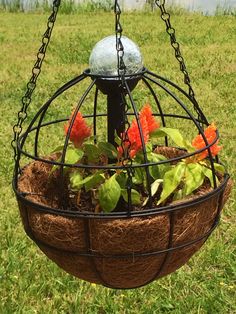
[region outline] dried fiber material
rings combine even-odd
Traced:
[[[25,230],[47,256],[67,272],[82,279],[92,282],[118,288],[131,288],[138,287],[174,271],[186,263],[192,255],[200,249],[218,218],[220,201],[219,195],[214,194],[210,197],[192,205],[187,205],[182,208],[177,208],[182,202],[176,202],[176,206],[169,212],[160,212],[142,217],[130,218],[92,218],[68,217],[57,214],[46,213],[26,204],[19,198],[19,206]],[[60,208],[57,179],[55,173],[49,178],[51,166],[40,162],[33,162],[25,168],[19,180],[19,191],[34,193],[25,197],[35,203],[48,206],[56,209]],[[170,158],[184,152],[170,148],[161,148],[162,152],[158,151]],[[232,183],[229,179],[224,193],[223,204],[228,199]],[[198,198],[202,195],[208,193],[210,188],[201,191],[192,197]],[[65,188],[65,199],[68,197]]]

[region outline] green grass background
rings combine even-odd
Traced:
[[[224,209],[220,226],[214,233],[199,253],[192,258],[189,263],[173,274],[138,290],[112,290],[76,279],[61,270],[43,255],[32,241],[28,239],[23,230],[14,196],[11,187],[11,181],[13,166],[13,157],[10,145],[12,137],[12,127],[17,118],[17,113],[21,106],[20,100],[24,92],[47,19],[46,14],[32,13],[28,14],[0,12],[0,120],[1,124],[0,141],[1,148],[0,161],[0,184],[1,188],[0,209],[0,313],[6,314],[19,313],[167,313],[188,313],[231,314],[236,313],[236,263],[235,190]],[[235,179],[236,141],[236,94],[235,90],[236,50],[235,16],[205,16],[178,11],[171,18],[176,29],[199,102],[208,119],[216,123],[220,131],[224,148],[221,154],[222,161],[226,163],[229,171]],[[87,68],[90,51],[96,42],[103,37],[113,33],[114,23],[113,13],[98,11],[100,12],[69,15],[60,14],[32,104],[28,110],[30,119],[43,102],[61,85]],[[182,84],[182,77],[170,46],[168,37],[158,12],[125,13],[122,20],[126,35],[138,43],[143,53],[146,67],[155,72]]]

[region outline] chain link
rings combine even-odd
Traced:
[[[184,76],[184,82],[188,87],[188,92],[191,99],[194,105],[194,109],[198,115],[198,119],[205,122],[205,118],[203,114],[195,97],[195,94],[193,89],[191,85],[191,82],[190,77],[187,70],[185,62],[180,50],[180,45],[177,41],[176,36],[176,32],[174,28],[172,26],[170,20],[170,14],[166,11],[165,4],[165,0],[155,0],[155,4],[160,8],[161,12],[161,19],[165,22],[166,26],[166,31],[170,37],[171,46],[172,46],[175,52],[175,56],[180,65],[180,69]]]
[[[121,81],[120,87],[122,96],[122,102],[121,106],[123,106],[124,104],[125,110],[125,114],[124,112],[125,120],[125,131],[123,135],[122,136],[122,143],[121,143],[124,154],[123,163],[125,165],[132,163],[132,160],[129,155],[129,151],[131,146],[131,143],[128,136],[128,131],[130,127],[130,124],[128,120],[127,115],[129,109],[126,100],[125,96],[127,93],[125,82],[126,67],[124,61],[124,47],[122,41],[122,35],[123,29],[120,21],[121,15],[121,9],[118,0],[115,0],[114,12],[115,14],[115,27],[116,39],[117,61],[117,65],[118,75]],[[128,148],[127,146],[128,143]]]
[[[18,156],[17,149],[17,142],[22,131],[22,125],[27,117],[27,110],[30,104],[32,99],[32,95],[36,87],[37,80],[41,72],[41,69],[50,40],[52,32],[56,19],[61,0],[54,0],[53,3],[52,12],[48,19],[47,24],[47,28],[43,36],[42,40],[42,44],[37,54],[37,59],[33,67],[32,71],[32,75],[27,85],[27,89],[25,95],[21,98],[22,105],[21,109],[18,113],[18,119],[17,123],[13,127],[14,137],[11,143],[11,145],[14,151],[14,158],[16,162]]]
[[[130,155],[130,149],[132,144],[129,138],[128,133],[131,125],[128,119],[128,115],[129,107],[126,100],[127,89],[126,87],[125,80],[126,68],[124,60],[124,47],[122,41],[122,35],[123,29],[120,21],[121,15],[121,9],[118,0],[115,0],[114,12],[115,14],[115,23],[116,41],[117,59],[117,63],[118,75],[121,81],[120,87],[122,96],[122,102],[121,106],[124,106],[124,115],[125,119],[124,123],[125,129],[124,133],[122,134],[121,143],[122,150],[124,155],[122,161],[122,165],[126,168],[128,177],[126,186],[128,193],[128,207],[130,212],[132,202],[131,197],[131,193],[133,182],[132,184],[132,179],[134,175],[134,170],[132,166],[133,161]]]
[[[128,136],[128,131],[130,128],[130,121],[129,123],[127,112],[128,114],[129,107],[126,100],[125,96],[127,93],[125,81],[126,67],[124,61],[124,47],[122,41],[122,35],[123,29],[120,21],[121,13],[121,9],[119,4],[117,0],[115,2],[114,12],[115,14],[115,23],[116,41],[117,59],[117,63],[118,75],[121,80],[121,84],[120,85],[122,97],[122,102],[121,106],[124,105],[125,109],[125,114],[124,112],[125,120],[125,131],[122,137],[122,144],[121,144],[124,152],[124,156],[123,161],[124,165],[131,164],[132,166],[132,160],[129,155],[129,152],[131,147],[131,143]]]
[[[114,12],[115,14],[115,25],[116,39],[116,43],[117,57],[118,65],[117,63],[118,75],[122,78],[120,79],[124,78],[125,73],[126,71],[126,67],[124,61],[124,47],[122,41],[122,35],[123,29],[120,21],[121,15],[121,10],[118,0],[115,0]]]

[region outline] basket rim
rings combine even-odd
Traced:
[[[12,184],[13,190],[17,198],[17,200],[43,213],[72,218],[82,218],[105,219],[117,219],[124,218],[126,219],[138,217],[144,217],[156,215],[160,215],[173,212],[180,210],[184,208],[190,208],[223,193],[228,182],[230,178],[230,174],[225,173],[222,181],[218,187],[205,193],[201,195],[194,196],[186,201],[182,201],[174,202],[166,206],[150,208],[138,211],[134,211],[128,212],[126,211],[122,212],[100,213],[95,213],[84,211],[85,212],[66,210],[51,207],[34,202],[26,198],[30,193],[21,192],[17,187],[14,179],[12,180]]]

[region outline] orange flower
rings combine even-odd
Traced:
[[[125,135],[124,133],[122,134],[123,138],[123,147],[118,147],[118,151],[120,158],[123,154],[123,149],[125,150],[129,150],[129,156],[132,158],[136,155],[138,151],[142,149],[142,141],[139,130],[138,124],[136,120],[137,119],[133,120],[131,125],[128,131],[127,141],[125,141]],[[143,135],[144,143],[148,142],[149,136],[149,132],[147,122],[145,117],[140,115],[139,120],[140,118],[141,131]]]
[[[128,141],[125,142],[124,133],[122,135],[124,143],[123,144],[123,149],[121,146],[117,148],[118,152],[119,158],[123,155],[124,151],[122,150],[126,150],[125,151],[129,149],[129,155],[132,159],[142,148],[142,141],[139,130],[138,124],[136,119],[134,119],[131,124],[130,128],[128,130]],[[154,119],[156,118],[152,115],[152,111],[150,105],[146,104],[142,109],[139,114],[139,118],[141,127],[141,131],[143,135],[144,143],[148,143],[150,133],[154,132],[159,126],[159,123]]]
[[[153,132],[160,127],[160,123],[157,121],[153,115],[152,110],[150,104],[146,104],[142,109],[140,112],[140,116],[142,117],[143,115],[146,119],[148,126],[149,133],[151,133]]]
[[[91,136],[91,127],[88,126],[85,120],[80,112],[78,112],[74,121],[71,131],[70,135],[70,139],[76,147],[80,147],[84,141],[84,140],[90,136]],[[68,122],[64,127],[66,135],[68,133],[69,127],[71,123],[74,112],[73,112]]]
[[[213,143],[216,138],[216,132],[217,128],[216,127],[213,122],[213,124],[209,125],[204,132],[204,133],[209,144]],[[197,150],[201,149],[207,146],[201,134],[200,134],[196,136],[196,137],[192,142],[193,147]],[[217,155],[222,148],[222,146],[218,146],[218,140],[214,145],[210,147],[210,151],[211,151],[213,157]],[[197,161],[199,161],[205,159],[209,154],[207,149],[197,155]]]

